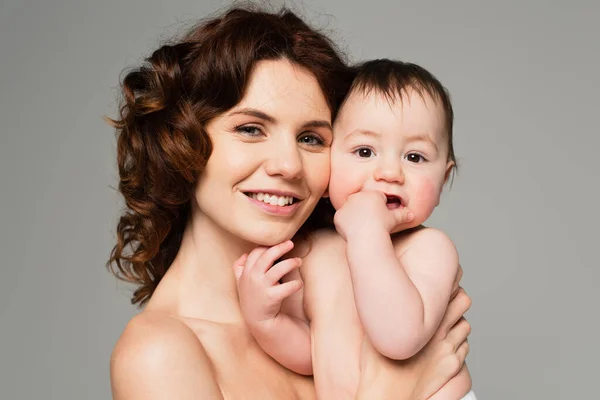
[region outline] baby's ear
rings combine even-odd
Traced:
[[[444,185],[446,185],[455,167],[455,162],[450,160],[451,161],[448,161],[444,179]]]

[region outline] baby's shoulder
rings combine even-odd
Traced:
[[[438,229],[429,227],[419,226],[408,231],[399,233],[392,236],[392,241],[397,254],[401,255],[410,249],[417,249],[428,250],[432,248],[456,251],[454,244],[448,235],[444,232]]]
[[[341,236],[333,229],[322,229],[309,233],[299,241],[295,242],[295,246],[289,256],[300,257],[304,259],[323,256],[322,252],[329,253],[332,251],[345,251],[345,242]]]
[[[309,237],[303,243],[303,250],[296,255],[303,259],[301,270],[303,276],[319,270],[319,274],[323,273],[323,266],[328,266],[328,270],[332,271],[338,266],[342,268],[347,264],[346,257],[346,243],[342,237],[333,229],[323,229],[311,233]]]

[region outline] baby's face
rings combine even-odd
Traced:
[[[453,162],[448,160],[448,147],[443,108],[426,93],[422,96],[414,90],[409,90],[402,99],[391,102],[383,95],[373,92],[366,96],[360,92],[351,94],[341,110],[334,126],[334,136],[331,154],[331,174],[329,188],[330,200],[335,208],[339,209],[350,195],[363,190],[376,190],[388,195],[388,208],[406,207],[416,215],[411,226],[418,226],[428,218],[438,204],[443,186],[453,166]]]

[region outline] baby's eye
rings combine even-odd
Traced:
[[[409,162],[418,163],[426,161],[424,157],[419,154],[415,153],[410,153],[406,155],[406,158]]]
[[[299,142],[310,146],[320,146],[324,144],[324,142],[320,137],[310,134],[301,135],[298,139]]]
[[[246,136],[253,137],[257,137],[263,134],[259,127],[251,125],[244,125],[246,126],[241,126],[236,128],[237,131]]]
[[[367,147],[362,147],[356,150],[355,151],[356,156],[357,155],[361,158],[369,158],[373,156],[374,156],[374,154],[373,150]]]

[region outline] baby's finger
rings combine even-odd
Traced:
[[[251,251],[247,257],[245,264],[246,275],[247,274],[249,273],[253,270],[256,263],[259,258],[266,252],[268,248],[267,247],[259,246]]]
[[[291,250],[294,246],[293,242],[290,240],[284,242],[269,248],[264,252],[261,255],[257,260],[254,267],[257,273],[261,274],[265,274],[273,265],[276,261]]]
[[[243,272],[245,263],[248,257],[248,253],[244,253],[241,257],[236,260],[233,265],[235,277],[236,277],[236,280],[239,280]]]
[[[292,280],[269,288],[269,295],[272,301],[277,302],[282,302],[286,298],[297,292],[302,288],[303,284],[302,280]]]
[[[238,259],[234,261],[234,266],[244,266],[248,257],[248,253],[243,253]]]
[[[374,191],[369,193],[375,193],[380,200],[384,203],[387,203],[387,199],[388,199],[386,194],[382,192],[378,191]]]
[[[404,207],[403,207],[398,208],[393,210],[396,220],[397,223],[400,224],[411,222],[414,218],[414,214],[408,209]]]
[[[272,285],[280,281],[282,277],[301,266],[302,262],[302,259],[297,257],[284,260],[274,265],[269,269],[265,275],[269,283]]]

